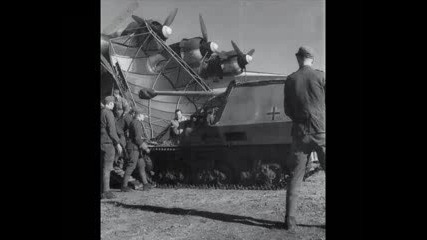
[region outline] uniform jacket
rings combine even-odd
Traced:
[[[126,112],[129,111],[130,108],[129,104],[126,99],[122,97],[118,99],[118,98],[115,97],[114,109],[115,111],[120,110],[122,110]]]
[[[116,145],[120,142],[119,138],[117,134],[114,116],[111,110],[107,109],[108,108],[103,108],[101,111],[101,144],[106,144],[111,143],[115,145]]]
[[[127,132],[130,126],[130,125],[133,120],[132,116],[128,114],[125,114],[120,117],[116,119],[116,120],[117,133],[120,135],[126,135]]]
[[[309,66],[302,66],[299,70],[288,76],[285,82],[284,96],[284,103],[285,113],[293,120],[292,136],[301,135],[320,133],[326,133],[325,124],[325,95],[326,87],[325,76],[322,71],[316,70]]]
[[[133,119],[129,114],[125,114],[118,118],[116,118],[116,125],[117,133],[121,141],[122,146],[125,147],[126,145],[126,137],[128,137],[128,130]]]
[[[148,148],[146,144],[147,137],[145,134],[144,128],[143,127],[143,123],[137,120],[138,119],[133,119],[129,127],[129,139],[126,146],[126,149],[131,150],[137,150],[142,149],[146,150]]]
[[[184,116],[183,115],[180,119],[174,118],[175,119],[171,120],[171,124],[172,130],[175,135],[179,135],[180,134],[179,131],[180,130],[185,128],[186,122],[188,119]]]

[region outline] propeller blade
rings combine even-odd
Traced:
[[[117,28],[122,24],[125,19],[129,18],[132,13],[137,9],[139,5],[138,1],[135,0],[121,13],[107,26],[102,30],[102,33],[107,34],[107,35],[113,33],[113,32],[117,32]]]
[[[201,27],[201,31],[204,39],[207,43],[208,42],[208,38],[207,31],[206,27],[201,14],[199,14],[199,19]]]
[[[231,41],[233,47],[237,54],[237,61],[240,68],[245,69],[245,67],[247,63],[245,54],[242,53],[242,52],[237,46],[234,42],[235,41]]]
[[[252,49],[246,54],[252,56],[255,51],[255,49]]]
[[[175,8],[168,16],[165,21],[163,25],[168,26],[170,26],[172,23],[177,13],[178,9],[179,8]]]
[[[241,51],[235,43],[234,41],[231,41],[233,47],[237,54],[241,57],[244,55],[242,51],[241,53]]]
[[[132,15],[132,17],[135,21],[136,22],[139,24],[144,24],[144,20],[141,18],[135,15]]]

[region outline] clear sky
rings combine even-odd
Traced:
[[[298,68],[295,55],[300,45],[307,45],[313,48],[316,54],[315,68],[325,70],[325,0],[185,0],[139,0],[139,8],[133,13],[143,18],[158,20],[161,24],[174,8],[178,8],[178,12],[172,25],[173,33],[166,43],[171,44],[179,41],[183,38],[202,36],[199,21],[199,13],[202,14],[208,33],[209,41],[215,41],[219,46],[219,50],[228,51],[232,49],[230,40],[234,40],[242,51],[246,52],[253,48],[255,49],[253,61],[247,65],[247,71],[254,71],[278,73],[288,75]],[[101,0],[101,30],[107,26],[117,15],[127,7],[129,0]],[[133,19],[129,18],[120,28],[124,28]]]

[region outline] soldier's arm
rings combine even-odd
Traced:
[[[127,114],[126,116],[125,114],[124,123],[124,131],[126,132],[130,127],[132,120],[133,120],[131,116]]]
[[[123,104],[122,104],[124,112],[124,113],[128,113],[130,110],[130,106],[128,102],[125,98],[122,98]]]
[[[107,124],[107,128],[108,134],[113,141],[115,146],[116,145],[120,143],[120,142],[119,138],[117,134],[116,125],[115,118],[114,120],[113,114],[107,114],[106,116]]]
[[[145,143],[147,142],[143,142],[140,146],[140,148],[147,152],[149,152],[150,151],[147,144]]]
[[[317,70],[316,70],[318,74],[317,76],[318,78],[319,83],[323,90],[326,91],[326,86],[325,73],[323,71]]]
[[[291,118],[291,119],[293,118],[293,114],[292,110],[290,93],[289,92],[289,88],[285,85],[287,85],[285,82],[284,93],[284,108],[285,114]]]
[[[171,127],[173,131],[175,134],[179,134],[179,128],[178,130],[179,126],[179,122],[175,120],[171,120]]]
[[[146,151],[147,151],[148,147],[146,143],[145,142],[144,135],[143,131],[145,130],[141,127],[143,126],[138,126],[139,122],[135,121],[134,121],[132,125],[135,131],[135,138],[134,140],[137,145],[142,149]]]

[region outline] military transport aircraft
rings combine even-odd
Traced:
[[[184,115],[190,115],[195,112],[210,99],[224,92],[231,81],[238,79],[259,79],[285,76],[276,74],[249,72],[245,71],[247,63],[251,62],[254,49],[249,51],[245,55],[232,40],[231,42],[234,50],[226,52],[218,52],[218,44],[208,41],[207,31],[201,14],[199,18],[203,37],[184,39],[180,42],[168,45],[165,42],[172,33],[170,26],[178,12],[175,8],[162,24],[154,20],[148,20],[132,15],[133,22],[129,23],[125,29],[119,34],[117,30],[112,34],[105,34],[112,31],[105,31],[101,38],[101,64],[103,71],[101,77],[101,97],[111,94],[112,87],[115,86],[119,88],[122,94],[133,106],[137,106],[145,110],[148,115],[146,119],[146,129],[149,137],[153,139],[165,132],[170,123],[176,109],[181,109]],[[129,15],[138,5],[133,3],[121,17]],[[118,27],[108,27],[114,30]]]

